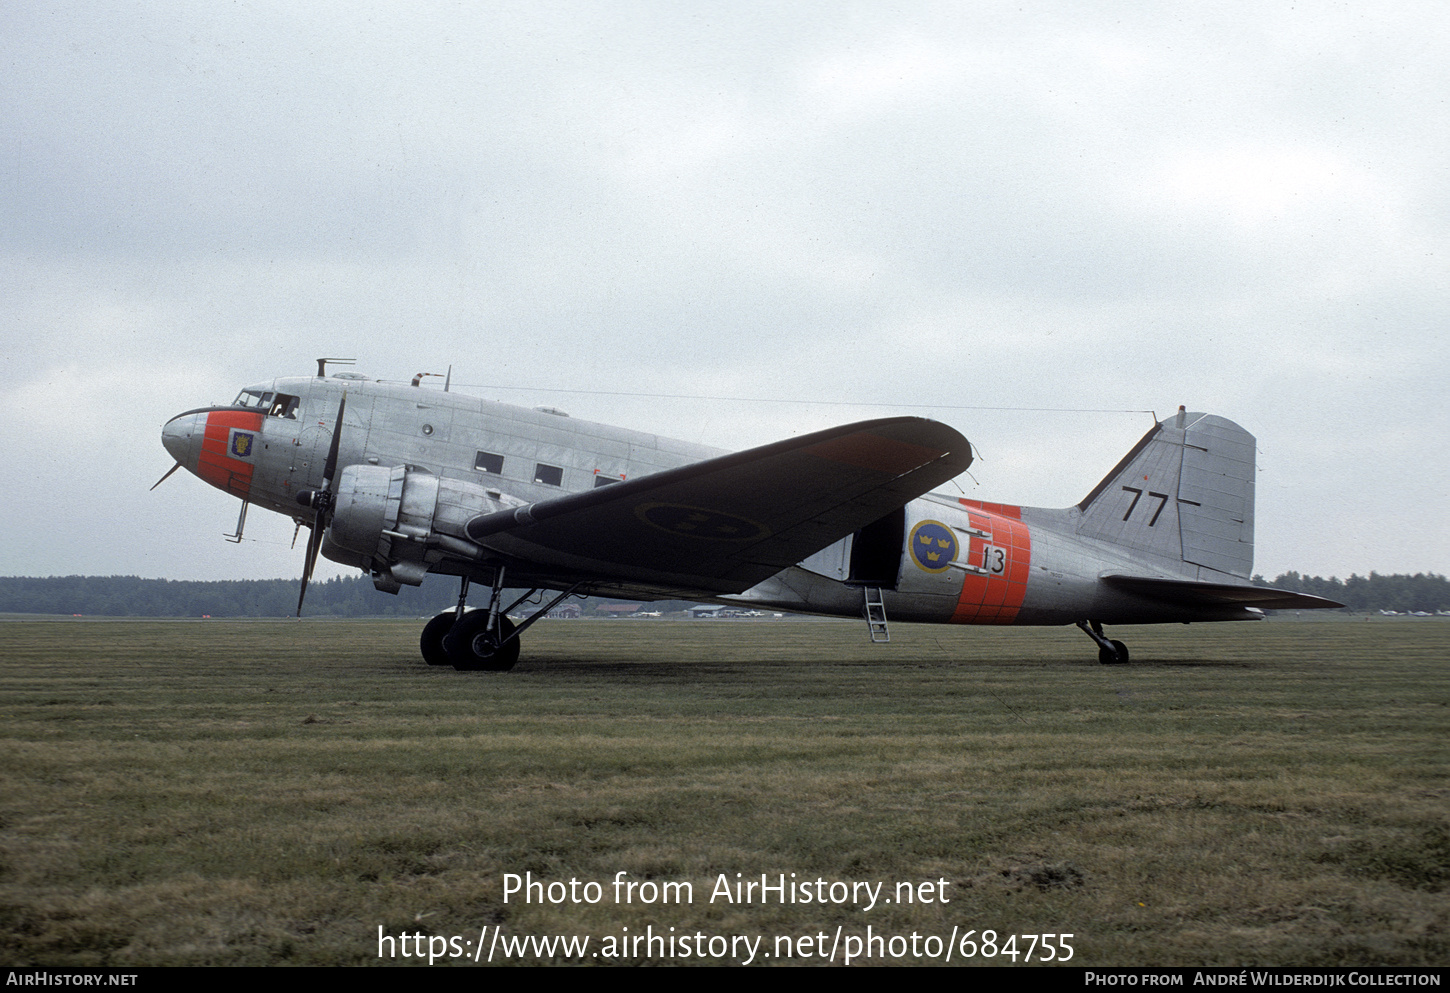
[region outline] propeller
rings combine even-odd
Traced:
[[[182,467],[182,463],[178,461],[175,465],[164,474],[150,489],[153,491],[167,479],[176,471]]]
[[[296,498],[298,503],[315,511],[314,519],[310,526],[311,532],[307,546],[296,615],[300,617],[308,583],[312,574],[324,535],[332,515],[334,500],[333,485],[336,471],[346,398],[345,391],[340,401],[328,455],[324,466],[322,490],[305,489],[298,492]]]

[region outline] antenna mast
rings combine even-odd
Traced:
[[[353,358],[322,357],[317,359],[318,367],[317,378],[325,378],[325,368],[328,363],[351,365],[357,361]]]

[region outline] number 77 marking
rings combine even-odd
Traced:
[[[1155,525],[1165,506],[1169,495],[1148,490],[1148,495],[1152,498],[1157,498],[1159,503],[1147,525],[1151,528]],[[1133,493],[1134,497],[1122,519],[1126,521],[1130,518],[1138,503],[1144,491],[1140,488],[1126,486],[1122,486],[1123,490]]]

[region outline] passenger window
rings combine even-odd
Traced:
[[[475,470],[482,472],[496,474],[502,474],[504,459],[502,455],[481,451],[476,453]]]
[[[620,482],[621,480],[617,477],[602,475],[596,475],[595,480],[594,487],[598,488]]]
[[[562,486],[562,468],[543,464],[536,464],[534,482],[545,485],[556,486]]]

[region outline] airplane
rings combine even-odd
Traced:
[[[280,378],[243,387],[232,404],[187,410],[165,422],[161,441],[176,463],[156,485],[181,467],[242,501],[234,541],[240,541],[249,505],[280,513],[309,529],[298,602],[299,617],[318,554],[369,573],[377,589],[393,594],[433,573],[459,578],[458,604],[427,621],[419,643],[425,663],[468,671],[508,671],[519,659],[521,633],[572,594],[643,600],[690,599],[740,607],[864,618],[871,641],[889,641],[888,613],[896,621],[957,624],[1076,625],[1097,645],[1101,664],[1128,663],[1129,649],[1104,633],[1104,625],[1260,619],[1264,609],[1336,608],[1335,601],[1252,584],[1255,438],[1231,420],[1183,409],[1155,425],[1080,503],[1063,509],[1022,507],[931,492],[970,467],[973,448],[955,428],[917,416],[860,421],[736,453],[569,417],[559,409],[510,406],[440,389],[386,382],[326,367],[353,361],[323,357],[313,377]],[[489,589],[487,607],[466,606],[471,583]],[[509,604],[505,590],[529,590]]]

